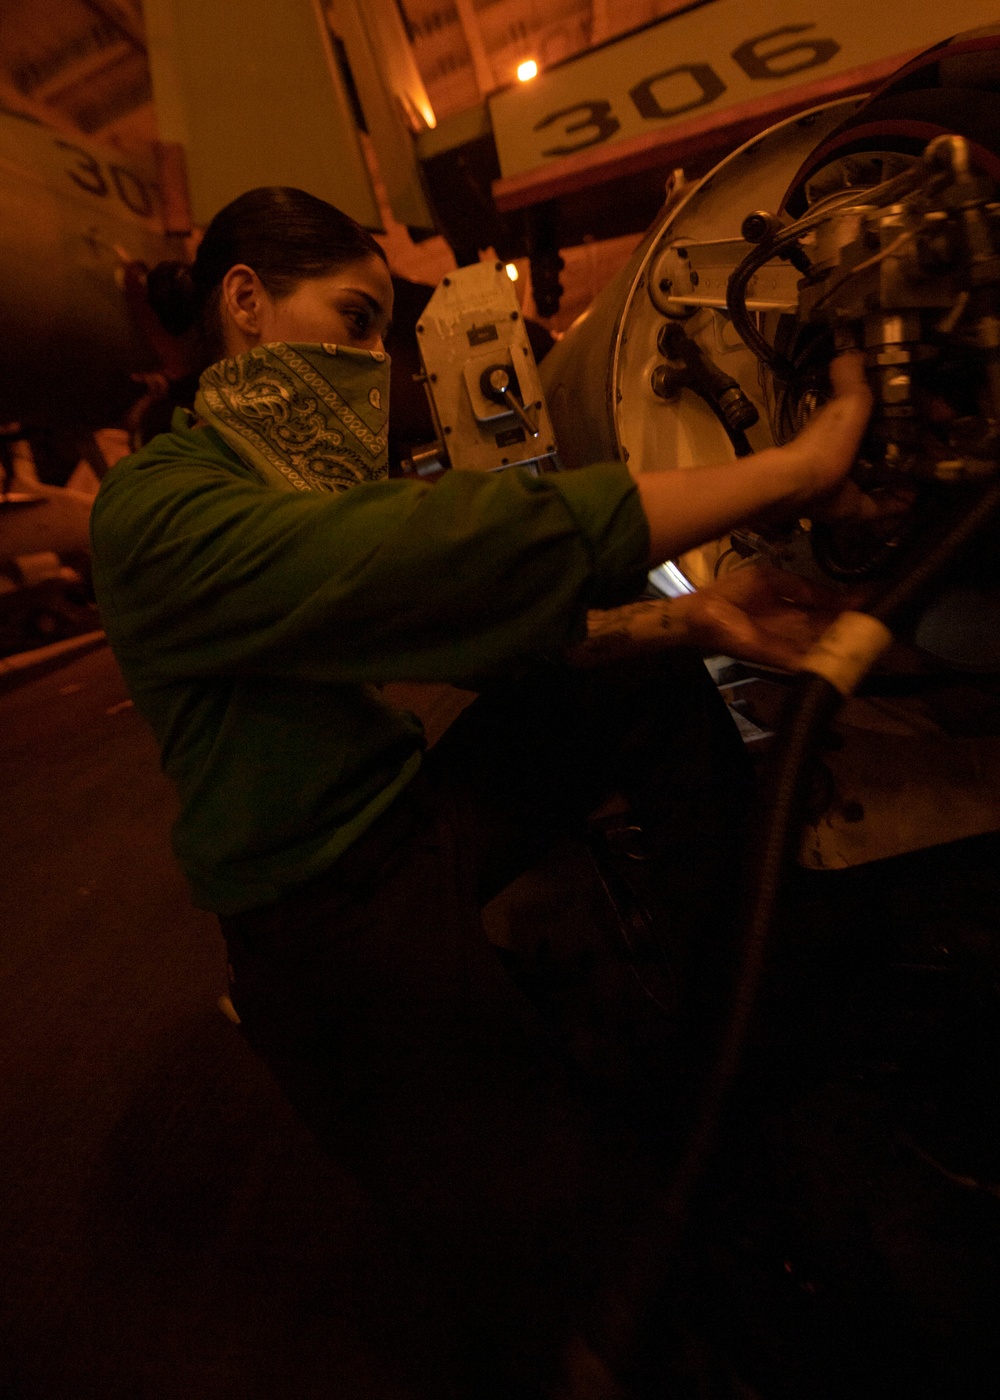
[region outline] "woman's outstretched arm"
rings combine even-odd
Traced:
[[[654,566],[725,533],[752,518],[771,513],[803,514],[813,501],[827,501],[838,494],[853,463],[871,411],[872,397],[864,377],[862,355],[852,352],[839,357],[830,365],[834,396],[791,442],[723,465],[644,474],[638,478],[638,490],[650,529],[650,566]]]
[[[871,412],[871,396],[864,377],[860,354],[841,355],[831,366],[834,397],[792,442],[725,465],[648,474],[639,478],[638,489],[649,526],[651,566],[723,534],[747,520],[771,514],[794,516],[819,504],[825,512],[842,513],[865,503],[861,494],[846,481]],[[793,670],[842,604],[838,596],[770,566],[756,565],[736,570],[712,586],[680,599],[643,599],[620,608],[588,612],[588,637],[566,653],[571,664],[584,667],[601,665],[673,647],[687,646]]]

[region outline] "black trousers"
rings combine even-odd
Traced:
[[[745,758],[735,730],[697,656],[675,654],[652,662],[585,673],[554,666],[481,693],[428,755],[415,782],[329,872],[271,905],[221,921],[234,971],[233,997],[245,1035],[321,1140],[383,1203],[415,1278],[413,1343],[407,1362],[417,1392],[443,1400],[530,1400],[553,1393],[559,1354],[572,1328],[581,1326],[631,1231],[640,1227],[657,1176],[654,1158],[644,1149],[642,1124],[620,1110],[624,1099],[582,1072],[537,1004],[505,967],[483,934],[480,907],[567,832],[584,836],[587,816],[611,793],[623,794],[647,844],[642,899],[690,945],[710,951],[728,919],[747,784]]]

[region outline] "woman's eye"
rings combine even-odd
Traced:
[[[372,317],[370,313],[366,311],[352,311],[347,313],[347,319],[353,330],[356,335],[363,336],[368,334],[371,328]]]

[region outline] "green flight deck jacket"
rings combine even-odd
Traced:
[[[152,726],[182,803],[172,840],[198,906],[226,915],[271,902],[287,889],[322,872],[384,810],[419,767],[424,734],[416,717],[388,706],[377,687],[388,681],[467,681],[512,673],[541,654],[555,653],[584,638],[586,610],[616,606],[640,594],[645,580],[650,533],[634,484],[623,464],[610,464],[536,477],[517,467],[493,476],[452,470],[435,486],[401,479],[362,484],[340,494],[282,491],[267,485],[211,430],[176,414],[172,430],[113,467],[102,483],[91,520],[95,588],[107,635],[136,706]]]

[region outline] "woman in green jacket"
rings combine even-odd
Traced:
[[[793,667],[811,634],[808,586],[751,573],[685,600],[641,599],[649,568],[765,512],[796,516],[842,492],[871,404],[856,356],[834,363],[834,397],[793,443],[730,463],[633,479],[619,462],[555,475],[449,473],[436,485],[387,478],[388,363],[381,344],[392,314],[392,282],[379,244],[339,211],[299,191],[267,188],[242,196],[213,219],[191,268],[163,264],[150,275],[150,299],[170,331],[198,327],[207,363],[194,410],[106,476],[92,515],[95,584],[108,636],[136,705],[152,725],[182,802],[173,842],[198,904],[219,914],[234,970],[233,998],[247,1035],[326,1146],[352,1165],[400,1221],[441,1334],[412,1365],[416,1385],[439,1400],[525,1400],[575,1392],[559,1361],[652,1187],[650,1161],[592,1084],[584,1084],[536,1007],[500,964],[482,932],[480,906],[613,793],[622,794],[656,852],[655,899],[705,928],[731,880],[743,756],[692,647]],[[482,694],[428,754],[418,719],[388,706],[378,688],[387,681],[474,682]]]

